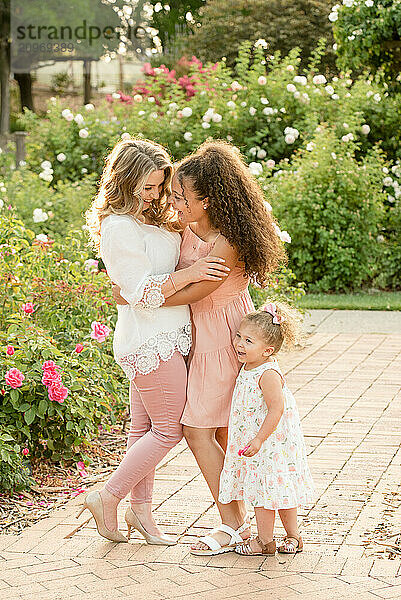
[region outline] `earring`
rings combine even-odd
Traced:
[[[203,204],[203,208],[205,211],[208,207],[204,205]]]

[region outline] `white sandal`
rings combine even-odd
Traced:
[[[244,523],[236,530],[235,530],[227,525],[223,524],[219,527],[212,530],[209,535],[199,538],[199,541],[207,545],[209,549],[190,549],[191,554],[199,556],[212,556],[221,554],[227,552],[234,551],[237,545],[243,543],[244,541],[240,534],[248,528],[250,527],[250,519],[249,515],[246,515]],[[223,532],[231,536],[229,543],[225,545],[221,545],[212,535],[218,532]]]

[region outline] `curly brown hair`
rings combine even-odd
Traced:
[[[95,249],[99,252],[101,222],[107,216],[113,214],[125,215],[132,214],[135,218],[142,213],[143,205],[141,194],[143,188],[150,174],[155,171],[164,170],[164,179],[159,199],[152,202],[146,213],[151,220],[153,224],[177,231],[181,229],[167,200],[169,194],[173,170],[172,162],[167,150],[158,143],[145,139],[130,138],[118,142],[106,158],[98,192],[86,214],[86,218],[91,242]]]
[[[207,213],[212,226],[216,228],[238,252],[240,260],[244,262],[245,272],[251,279],[262,287],[267,284],[269,275],[276,270],[278,266],[286,260],[286,256],[283,245],[276,232],[274,220],[265,206],[263,192],[255,179],[251,174],[244,160],[235,146],[222,140],[205,141],[195,153],[183,159],[179,164],[176,171],[181,187],[183,187],[185,178],[189,178],[196,194],[201,198],[209,197]]]

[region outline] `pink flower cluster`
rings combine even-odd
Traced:
[[[61,376],[58,370],[59,367],[52,360],[48,360],[43,363],[42,367],[43,373],[42,382],[48,389],[49,400],[57,402],[61,404],[67,397],[69,392],[68,388],[63,385]]]
[[[14,389],[16,389],[22,386],[22,383],[25,378],[23,374],[19,369],[15,368],[11,368],[5,375],[5,383]]]
[[[210,75],[217,67],[217,62],[211,67],[205,68],[200,60],[194,56],[189,60],[184,56],[177,64],[177,68],[181,71],[192,71],[191,75],[187,74],[177,78],[175,69],[171,70],[163,64],[156,68],[152,68],[150,63],[145,63],[142,69],[147,78],[156,79],[161,76],[160,84],[160,92],[156,94],[155,103],[160,104],[159,98],[164,96],[169,84],[175,84],[180,86],[185,93],[187,99],[193,97],[199,89],[202,74]],[[146,80],[133,88],[133,95],[139,94],[145,97],[154,93]],[[133,104],[134,100],[132,96],[119,91],[119,101],[128,104]],[[110,94],[105,97],[111,104],[115,100]],[[203,82],[206,89],[210,89],[207,82]],[[161,80],[164,79],[165,83]]]
[[[85,477],[88,475],[85,469],[85,466],[83,461],[79,461],[78,463],[77,461],[77,466],[79,473],[81,477]]]
[[[104,342],[111,332],[111,329],[107,326],[99,322],[95,321],[94,320],[91,324],[91,329],[92,329],[90,337],[96,340],[101,343]]]

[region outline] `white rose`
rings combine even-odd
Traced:
[[[140,94],[136,94],[133,96],[133,100],[138,103],[142,102],[143,99],[141,95]]]
[[[250,148],[248,152],[251,156],[255,157],[257,152],[257,148],[255,147],[251,147],[253,148]]]
[[[294,77],[293,81],[302,85],[305,86],[307,85],[307,77],[303,76],[300,76],[298,75]]]
[[[66,158],[66,155],[63,153],[59,153],[56,157],[59,162],[63,162]]]
[[[184,136],[183,136],[186,141],[192,141],[193,137],[192,133],[187,131],[187,132],[184,133]]]
[[[266,85],[267,81],[266,77],[264,76],[260,76],[258,79],[258,84],[261,85]]]
[[[318,85],[325,84],[327,81],[325,76],[323,75],[315,75],[312,80],[314,85]]]
[[[393,183],[393,179],[391,177],[387,177],[383,179],[383,185],[386,186],[391,186]]]
[[[314,142],[308,142],[308,144],[306,146],[306,150],[310,152],[311,150],[312,152],[315,146]]]
[[[147,98],[148,102],[153,103],[155,102],[155,98],[152,96],[150,96]]]
[[[275,161],[273,159],[269,159],[266,163],[266,167],[269,169],[273,169],[275,165]]]
[[[175,145],[176,147],[180,147],[180,142],[179,141],[175,141]]]
[[[46,160],[47,161],[43,161],[40,166],[41,166],[42,169],[45,170],[51,169],[52,165],[51,162]]]
[[[86,174],[88,171],[88,169],[84,167],[84,168],[81,169],[81,172],[82,174]]]
[[[291,64],[287,66],[287,70],[289,71],[293,71],[295,70],[293,64],[292,66]]]
[[[285,137],[285,141],[287,144],[291,144],[295,142],[296,138],[291,134],[287,134]]]
[[[84,119],[82,115],[83,114],[77,113],[74,118],[74,120],[78,125],[82,125],[84,123]]]
[[[253,116],[255,115],[257,111],[256,112],[256,108],[252,107],[250,107],[249,110],[250,115]]]
[[[89,131],[88,133],[87,129],[80,129],[79,132],[79,137],[83,138],[87,138],[89,135]]]
[[[44,181],[51,182],[53,178],[53,175],[50,173],[46,171],[45,171],[41,173],[40,172],[39,177],[43,179]]]
[[[325,88],[326,92],[330,95],[332,95],[334,93],[334,89],[331,85],[327,85]]]
[[[334,100],[338,100],[339,99],[339,95],[338,94],[334,94],[330,97]]]
[[[343,0],[343,4],[347,7],[352,7],[354,3],[354,0]]]
[[[267,154],[265,150],[263,149],[259,149],[257,152],[257,158],[262,160],[263,159],[265,158]]]
[[[251,162],[248,168],[252,175],[257,176],[261,175],[263,172],[263,168],[261,164],[257,162]]]
[[[48,214],[40,208],[36,208],[33,212],[33,221],[36,223],[43,222],[47,220],[48,218]]]
[[[365,3],[366,6],[368,7],[372,7],[374,4],[373,0],[366,0]]]
[[[288,84],[286,87],[287,91],[291,93],[293,93],[297,91],[295,85],[293,84]]]
[[[127,132],[125,132],[121,135],[121,139],[123,140],[127,140],[131,139],[131,135]]]
[[[48,236],[45,234],[39,234],[34,238],[37,240],[41,242],[48,242]]]
[[[368,124],[364,124],[363,126],[362,124],[361,131],[364,135],[368,135],[370,131],[370,126]]]
[[[221,115],[218,113],[213,113],[212,118],[213,122],[214,122],[218,123],[222,121],[222,115]]]
[[[299,91],[295,91],[294,94],[293,93],[295,99],[297,99],[301,97],[301,93]]]
[[[88,111],[94,110],[95,107],[94,106],[92,103],[89,103],[85,104],[85,109]]]
[[[238,81],[234,80],[231,85],[231,89],[234,91],[240,91],[242,88],[242,86]]]
[[[113,94],[112,92],[112,98],[115,99],[120,99],[121,97],[119,93],[114,92]]]
[[[264,108],[262,112],[263,112],[263,114],[267,116],[273,114],[274,112],[273,108],[269,107],[265,107],[267,108]]]
[[[227,102],[227,107],[232,108],[230,109],[235,109],[236,106],[235,103],[236,102],[230,101]]]
[[[61,113],[62,117],[64,118],[68,117],[66,116],[72,113],[71,112],[70,109],[64,109]]]
[[[389,172],[388,168],[387,167],[383,167],[382,171],[384,172],[382,173],[388,174]]]
[[[338,17],[338,13],[336,12],[331,12],[328,17],[331,22],[333,22],[337,21]]]
[[[287,231],[281,231],[279,238],[284,242],[291,243],[291,237]]]
[[[150,118],[155,119],[159,118],[158,117],[158,116],[157,112],[153,112],[149,114]]]
[[[192,114],[192,108],[188,107],[184,107],[181,112],[183,117],[190,117]]]
[[[373,100],[378,103],[379,102],[381,101],[381,97],[380,94],[376,93],[375,95],[374,93]]]
[[[265,105],[269,104],[269,100],[267,98],[263,97],[262,98],[261,96],[260,101],[263,105]]]
[[[1,210],[4,206],[4,202],[0,197],[0,208]]]
[[[203,129],[207,129],[210,128],[210,123],[205,121],[203,122],[202,123],[202,127]]]

